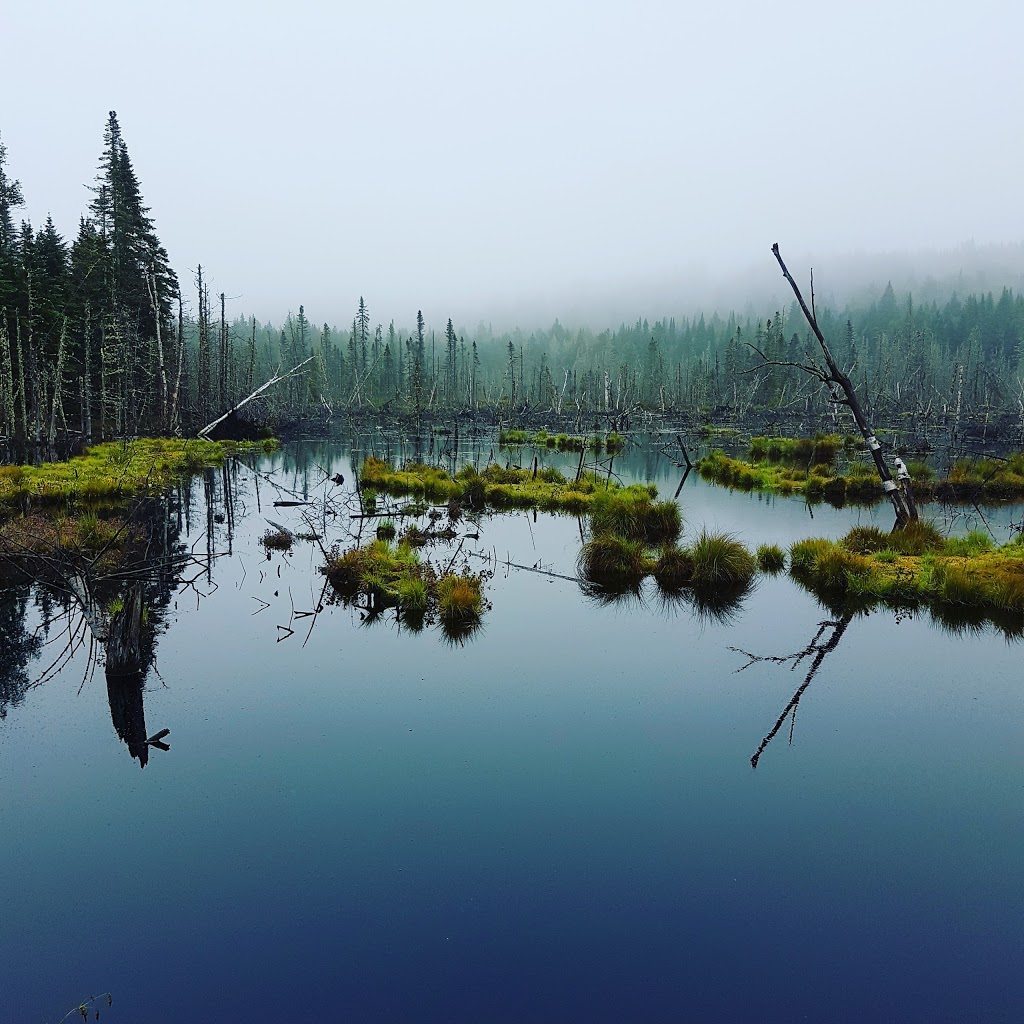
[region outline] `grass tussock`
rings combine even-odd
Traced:
[[[881,603],[893,606],[926,606],[946,624],[954,624],[968,614],[976,624],[991,621],[1000,629],[1017,631],[1024,627],[1024,545],[1017,541],[996,548],[987,536],[976,532],[960,538],[945,539],[930,523],[918,522],[888,534],[873,527],[857,527],[837,542],[814,537],[794,544],[790,550],[790,571],[793,577],[830,603],[840,599],[853,599],[865,606]]]
[[[384,520],[376,527],[375,534],[378,539],[387,540],[393,540],[398,532],[395,523],[391,520]]]
[[[775,575],[785,570],[786,554],[780,546],[773,544],[762,544],[757,548],[755,556],[759,569],[766,574]]]
[[[707,586],[718,586],[725,587],[744,586],[750,583],[757,570],[756,560],[742,543],[729,534],[715,534],[703,530],[689,550],[693,563],[693,577],[695,582]]]
[[[589,508],[591,530],[593,534],[610,534],[629,539],[640,540],[652,545],[674,542],[680,534],[682,522],[678,505],[673,501],[654,501],[653,489],[642,485],[632,485],[628,487],[594,492]]]
[[[365,621],[375,621],[385,610],[394,609],[400,622],[416,632],[436,620],[451,639],[463,639],[480,625],[485,607],[482,577],[465,573],[439,572],[422,558],[418,549],[404,540],[396,545],[385,539],[378,539],[367,545],[333,553],[323,571],[341,602],[363,608]]]

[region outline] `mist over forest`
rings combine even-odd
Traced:
[[[799,367],[812,359],[813,337],[769,256],[728,277],[700,267],[673,279],[625,278],[614,288],[566,290],[556,282],[549,293],[480,309],[476,320],[439,307],[430,294],[415,309],[378,311],[370,294],[306,296],[300,284],[294,303],[261,320],[204,264],[180,273],[160,238],[116,112],[109,113],[89,201],[72,236],[65,236],[50,216],[37,228],[23,214],[27,190],[9,169],[15,162],[0,142],[0,432],[9,438],[53,442],[60,434],[107,437],[150,431],[190,432],[247,399],[270,378],[293,373],[249,412],[279,427],[347,413],[430,416],[484,412],[507,417],[680,414],[705,420],[775,409],[837,418],[829,392]],[[820,323],[867,408],[887,422],[908,415],[927,422],[948,416],[1024,416],[1024,245],[963,245],[955,250],[836,256],[815,268],[813,295]],[[796,245],[784,250],[791,267],[814,266]]]

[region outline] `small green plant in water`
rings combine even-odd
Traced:
[[[761,571],[773,575],[777,574],[784,570],[786,557],[782,548],[775,544],[761,544],[756,551],[756,560]]]

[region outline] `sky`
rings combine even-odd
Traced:
[[[805,0],[458,2],[222,2],[8,0],[0,9],[0,137],[8,149],[8,173],[21,181],[33,224],[51,214],[59,230],[72,238],[90,197],[108,110],[115,110],[160,237],[184,283],[199,264],[236,313],[278,322],[302,303],[313,322],[349,323],[363,295],[375,322],[410,325],[421,308],[430,323],[589,323],[682,314],[709,303],[741,308],[783,293],[770,248],[777,240],[792,269],[814,266],[818,288],[842,293],[853,264],[882,284],[908,252],[958,253],[1024,243],[1020,116],[1024,6],[1012,0],[862,0],[840,4]]]

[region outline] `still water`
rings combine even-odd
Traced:
[[[0,741],[0,1021],[55,1022],[89,993],[113,992],[104,1021],[1018,1021],[1024,1016],[1021,648],[992,631],[952,633],[922,617],[880,611],[842,623],[786,577],[765,578],[727,622],[643,593],[641,601],[606,605],[590,600],[571,579],[581,538],[577,519],[519,513],[459,524],[476,570],[491,568],[483,630],[460,647],[432,628],[413,635],[387,617],[366,625],[357,609],[322,603],[321,550],[311,541],[268,559],[258,542],[271,521],[340,541],[353,526],[352,467],[363,451],[410,455],[396,440],[375,436],[294,443],[281,452],[195,481],[183,498],[180,542],[214,559],[208,572],[187,568],[165,608],[143,699],[147,734],[169,727],[169,751],[149,747],[146,770],[116,733],[102,669],[87,678],[84,651],[36,687],[70,625],[36,590],[5,595]],[[886,521],[885,509],[839,511],[713,489],[690,476],[679,495],[687,530],[729,529],[751,545],[842,533],[854,522]],[[618,461],[625,479],[653,479],[671,497],[680,473],[652,444]],[[29,634],[50,614],[49,644],[36,651],[18,630],[20,611]],[[1014,509],[990,515],[994,530],[1008,530]],[[273,507],[305,496],[331,505]],[[820,667],[793,704],[817,653]],[[453,547],[429,555],[446,565]],[[488,440],[469,453],[489,457]]]

